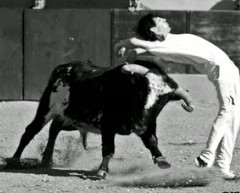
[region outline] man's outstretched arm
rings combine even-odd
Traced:
[[[159,47],[159,42],[157,41],[148,41],[144,40],[134,37],[133,37],[129,39],[122,40],[115,44],[114,49],[116,51],[117,51],[122,47],[124,47],[128,49],[141,48],[147,50],[153,49],[154,48]]]

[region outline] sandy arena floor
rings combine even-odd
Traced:
[[[91,134],[88,139],[88,151],[84,150],[79,143],[79,135],[78,131],[68,132],[61,132],[58,138],[54,153],[54,167],[50,169],[42,168],[8,169],[4,169],[5,163],[4,158],[11,157],[16,149],[18,145],[20,138],[26,127],[34,117],[38,102],[0,102],[0,109],[0,193],[7,193],[11,192],[24,193],[28,193],[32,192],[37,193],[79,193],[84,192],[88,193],[96,192],[113,193],[117,192],[146,193],[148,192],[175,193],[181,192],[186,193],[205,192],[207,193],[240,192],[240,181],[224,181],[217,176],[215,171],[201,170],[196,168],[193,161],[205,145],[209,132],[211,124],[216,115],[218,106],[214,103],[209,103],[205,101],[196,102],[196,110],[192,113],[185,112],[180,106],[180,102],[169,103],[163,110],[158,119],[158,129],[157,133],[159,140],[159,147],[172,164],[172,168],[163,171],[153,164],[150,154],[143,145],[139,138],[133,134],[129,136],[116,136],[116,152],[110,164],[110,173],[106,180],[97,181],[91,178],[92,172],[97,169],[101,161],[101,140],[100,136]],[[40,160],[43,149],[46,144],[49,124],[35,138],[25,150],[23,156],[30,166],[34,166],[33,161]],[[240,172],[240,141],[238,136],[232,164],[232,168],[237,172]]]

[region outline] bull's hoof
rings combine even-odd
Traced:
[[[46,168],[51,168],[53,166],[53,162],[51,161],[46,160],[42,160],[41,163],[41,167]]]
[[[104,170],[100,170],[97,172],[97,176],[101,179],[106,179],[107,175],[107,172]]]
[[[171,167],[171,164],[166,161],[166,157],[164,156],[161,156],[153,158],[154,164],[157,164],[159,168],[163,169],[167,169]]]
[[[13,158],[7,158],[4,160],[6,163],[5,169],[6,168],[14,168],[15,169],[19,167],[20,163],[20,158],[16,158],[12,157]]]
[[[6,167],[4,168],[9,169],[31,169],[39,167],[40,164],[38,159],[30,158],[18,159],[20,158],[8,158],[4,160],[6,161]]]

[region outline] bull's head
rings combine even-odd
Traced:
[[[193,100],[191,98],[188,92],[189,91],[187,91],[183,89],[178,87],[174,92],[174,98],[175,100],[179,100],[181,99],[186,103],[181,105],[186,111],[191,112],[194,110]],[[122,72],[129,74],[133,74],[135,73],[144,76],[149,72],[149,69],[141,65],[136,64],[133,64],[129,65],[124,65],[122,68]]]

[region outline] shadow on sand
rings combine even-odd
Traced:
[[[11,173],[21,173],[28,174],[45,175],[61,177],[78,177],[85,180],[87,179],[94,180],[101,180],[102,178],[98,175],[97,174],[97,169],[89,170],[91,171],[79,170],[71,170],[61,167],[54,168],[42,166],[39,160],[38,159],[28,158],[23,159],[19,160],[15,160],[10,158],[3,159],[5,158],[1,158],[0,171],[0,172]]]
[[[171,169],[164,172],[155,171],[147,170],[140,172],[140,167],[132,166],[125,171],[125,173],[123,168],[119,173],[111,174],[104,180],[104,184],[111,186],[130,187],[153,188],[161,187],[162,188],[168,188],[206,186],[210,184],[213,179],[212,174],[207,171],[200,172],[196,170],[182,170]],[[77,177],[84,180],[94,180],[92,181],[102,180],[102,178],[97,175],[97,168],[89,171],[83,170],[72,170],[68,168],[63,168],[59,167],[55,168],[50,168],[42,167],[39,160],[33,159],[27,158],[29,159],[22,159],[17,161],[9,159],[5,159],[0,166],[0,172],[9,173],[19,173],[28,174],[45,175],[61,177]]]

